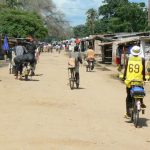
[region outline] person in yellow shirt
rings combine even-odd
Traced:
[[[145,59],[141,57],[140,58],[141,51],[139,46],[133,46],[131,50],[131,56],[127,59],[125,67],[124,75],[123,80],[125,81],[126,87],[127,96],[126,99],[126,115],[124,116],[129,117],[130,117],[130,112],[129,110],[132,106],[132,99],[130,94],[131,86],[131,82],[132,80],[136,80],[145,81]],[[146,106],[143,102],[143,100],[141,100],[141,107],[145,108]]]
[[[89,44],[88,49],[86,53],[86,59],[88,63],[91,61],[92,61],[92,66],[91,70],[95,69],[94,68],[95,58],[95,54],[94,49],[93,51],[91,44],[90,46]]]

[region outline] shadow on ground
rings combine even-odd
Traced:
[[[76,88],[74,89],[81,90],[86,89],[82,87],[78,87],[80,88]]]
[[[36,74],[33,76],[43,76],[43,74]]]
[[[95,67],[97,70],[106,71],[111,71],[111,70],[105,67],[102,67],[99,66]]]
[[[138,124],[138,128],[147,127],[148,127],[148,123],[147,123],[150,119],[143,118],[139,118]],[[124,122],[128,123],[132,123],[132,124],[134,123],[130,120]]]
[[[24,80],[26,79],[22,79],[19,81],[26,81],[24,82],[33,81],[37,81],[37,82],[41,80],[34,79],[30,79]]]

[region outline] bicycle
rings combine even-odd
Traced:
[[[93,70],[94,66],[94,60],[92,59],[88,60],[87,59],[86,72],[90,71],[89,72]]]
[[[23,73],[22,78],[23,76],[26,82],[29,78],[30,75],[32,78],[33,70],[29,62],[25,62],[22,64],[23,68]]]
[[[75,68],[70,68],[72,67],[68,68],[68,72],[69,80],[70,89],[73,90],[75,87],[75,83],[76,85],[77,90],[79,87],[79,78],[78,80],[75,72]]]
[[[132,107],[130,109],[131,118],[131,122],[133,122],[135,127],[137,128],[139,121],[139,114],[141,110],[143,115],[145,113],[145,109],[141,107],[141,102],[143,99],[145,95],[145,93],[143,85],[143,81],[133,80],[129,83],[131,83],[131,89],[130,91],[132,99]]]

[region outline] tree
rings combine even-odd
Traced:
[[[128,0],[104,0],[103,3],[105,4],[99,7],[99,15],[101,15],[106,18],[108,18],[114,16],[116,13],[116,9],[121,6],[123,6],[129,3]]]
[[[71,28],[68,21],[65,18],[65,16],[61,11],[57,10],[57,8],[53,2],[52,0],[25,0],[24,4],[23,2],[23,7],[25,10],[32,11],[30,10],[37,12],[43,19],[45,26],[47,26],[48,30],[48,32],[49,36],[53,37],[57,37],[57,39],[60,39],[67,38],[65,32],[66,34],[66,32],[71,34]],[[21,1],[23,0],[19,0]],[[69,34],[68,35],[69,37]]]
[[[10,36],[17,37],[27,37],[28,35],[32,35],[37,38],[39,39],[44,38],[47,34],[48,33],[46,28],[45,28],[41,19],[40,16],[39,16],[35,13],[28,12],[24,11],[16,10],[6,9],[4,9],[0,11],[0,33],[6,34]]]
[[[10,8],[13,8],[14,9],[23,4],[17,0],[5,0],[6,5]]]
[[[142,3],[131,3],[126,0],[118,0],[114,1],[110,0],[104,0],[105,4],[99,7],[99,15],[101,15],[103,20],[106,22],[107,22],[107,32],[133,32],[144,31],[147,26],[147,10],[145,9],[145,5]]]
[[[96,10],[92,8],[90,9],[86,12],[87,18],[87,22],[86,23],[90,31],[90,34],[94,34],[94,24],[96,20],[97,18],[98,20],[98,14]]]
[[[54,37],[52,36],[57,36],[59,38],[66,38],[65,35],[66,32],[71,33],[71,28],[69,24],[70,23],[66,21],[64,14],[61,13],[63,12],[58,11],[55,5],[52,0],[0,0],[0,2],[1,4],[9,6],[9,8],[17,9],[18,10],[22,10],[30,12],[35,12],[39,15],[40,15],[43,21],[44,25],[48,28],[48,32],[49,36]],[[10,2],[12,1],[13,3]]]
[[[74,36],[77,37],[82,38],[80,37],[85,37],[89,35],[88,28],[84,25],[79,25],[73,28],[74,32]]]

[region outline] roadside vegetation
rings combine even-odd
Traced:
[[[74,26],[74,30],[75,36],[82,37],[94,34],[112,33],[123,32],[135,32],[146,31],[149,29],[148,24],[147,18],[148,14],[148,10],[145,5],[145,3],[132,3],[127,0],[104,0],[103,3],[103,5],[98,8],[98,10],[92,8],[87,11],[86,14],[87,17],[86,22],[84,25],[79,25],[75,27]]]

